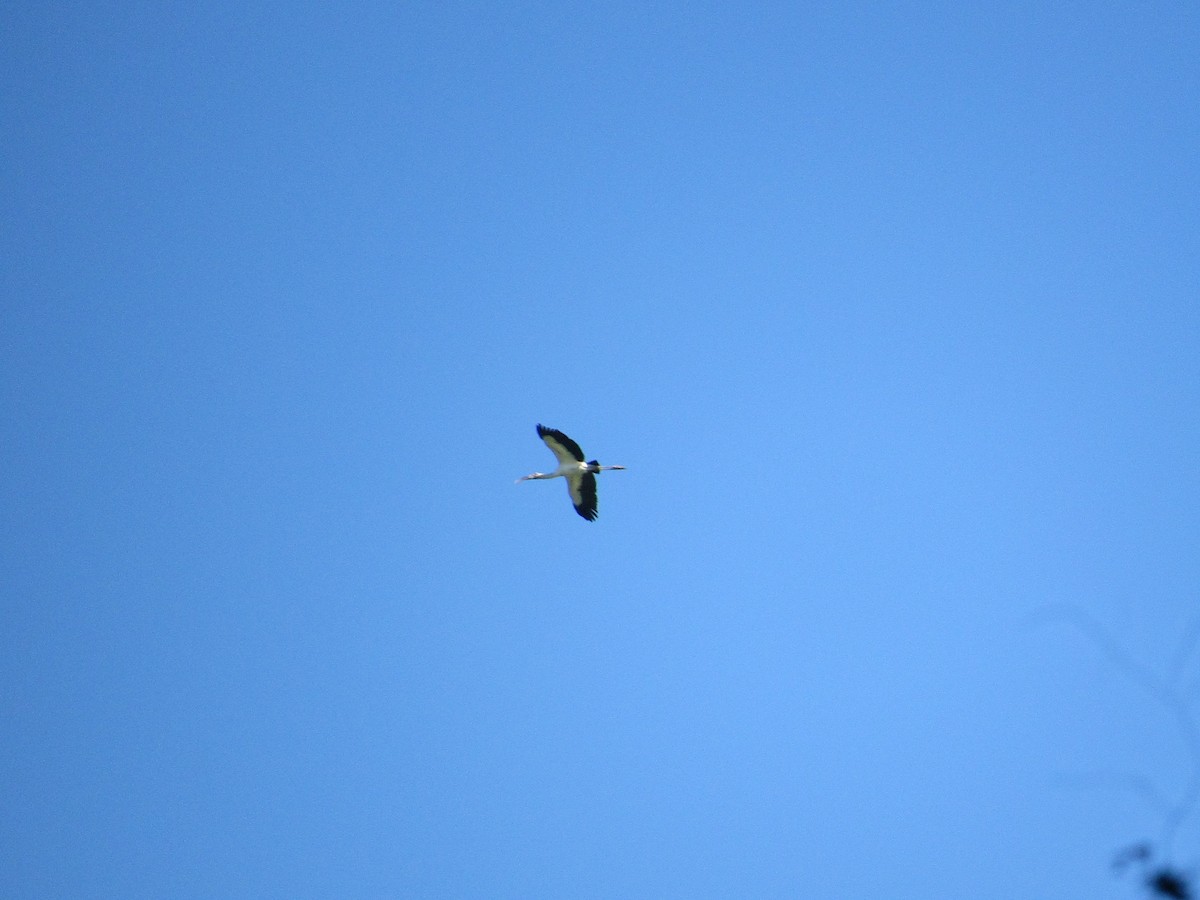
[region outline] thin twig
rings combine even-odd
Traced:
[[[1186,632],[1172,659],[1168,672],[1169,680],[1163,680],[1153,670],[1125,653],[1106,628],[1080,608],[1066,603],[1045,607],[1037,618],[1065,622],[1075,626],[1108,658],[1110,662],[1159,703],[1173,718],[1190,760],[1190,776],[1176,803],[1165,802],[1160,809],[1164,822],[1162,845],[1168,855],[1177,831],[1200,799],[1200,734],[1185,697],[1175,689],[1179,676],[1200,641],[1200,620],[1196,621]],[[1153,800],[1162,796],[1149,785],[1149,780],[1136,776],[1127,776],[1128,783],[1158,806]]]

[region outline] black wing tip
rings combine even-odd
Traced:
[[[580,462],[584,461],[584,455],[578,444],[562,432],[556,429],[543,426],[539,423],[536,427],[538,435],[543,440],[549,439],[558,443],[567,453]]]
[[[579,492],[582,503],[574,507],[578,514],[589,521],[594,521],[598,515],[598,506],[595,475],[588,471],[579,479]]]

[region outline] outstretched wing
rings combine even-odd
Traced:
[[[589,521],[594,521],[598,515],[598,509],[596,485],[596,478],[593,473],[582,471],[567,477],[568,491],[576,511],[579,515]]]
[[[538,423],[537,428],[538,434],[554,454],[560,464],[584,461],[584,455],[579,446],[571,439],[561,432],[555,429],[546,428]]]

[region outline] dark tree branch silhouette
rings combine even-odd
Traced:
[[[1163,854],[1169,861],[1177,833],[1200,799],[1200,734],[1192,708],[1200,683],[1200,675],[1186,680],[1187,667],[1200,645],[1200,617],[1189,625],[1171,656],[1163,676],[1127,654],[1104,626],[1076,606],[1062,605],[1045,608],[1042,617],[1074,626],[1119,670],[1171,716],[1189,760],[1189,774],[1185,785],[1173,801],[1159,791],[1151,779],[1136,774],[1118,773],[1109,777],[1121,782],[1142,796],[1162,816],[1163,826],[1159,842]],[[1179,900],[1192,900],[1192,877],[1169,862],[1153,863],[1155,852],[1150,842],[1138,842],[1117,853],[1113,861],[1114,871],[1120,874],[1132,866],[1139,868],[1143,883],[1152,895]]]

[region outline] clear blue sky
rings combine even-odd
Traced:
[[[1163,827],[1136,775],[1170,798],[1185,788],[1189,758],[1168,712],[1080,630],[1044,612],[1063,605],[1102,624],[1130,658],[1200,694],[1200,653],[1177,654],[1200,609],[1200,10],[1193,1],[1118,3],[95,4],[11,2],[0,15],[3,124],[0,361],[0,895],[8,897],[651,897],[1120,898],[1138,893],[1107,870],[1112,852]],[[599,522],[574,515],[561,482],[512,483],[554,462],[533,431],[538,421],[563,430],[601,461],[629,467],[601,477]],[[1178,831],[1174,860],[1200,866],[1200,825],[1194,816]]]

